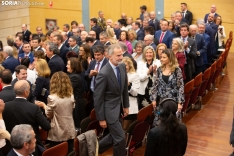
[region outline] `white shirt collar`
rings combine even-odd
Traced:
[[[52,55],[53,56],[49,59],[51,60],[55,55],[56,54]]]
[[[27,100],[27,99],[23,97],[19,97],[17,96],[15,97],[19,99],[23,99]]]
[[[34,50],[36,51],[41,47],[39,46]]]
[[[2,89],[6,88],[4,87],[12,86],[10,85],[5,85],[7,86],[3,86]]]
[[[14,149],[13,149],[15,153],[19,156],[23,156],[23,155],[19,153]]]
[[[63,43],[59,45],[61,46],[58,47],[59,51],[63,45]]]
[[[136,34],[140,29],[139,27],[136,31]]]

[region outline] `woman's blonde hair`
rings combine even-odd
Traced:
[[[35,61],[37,68],[38,76],[45,77],[45,78],[49,78],[51,73],[50,68],[48,66],[47,62],[43,59],[37,59],[37,61]]]
[[[179,66],[178,63],[177,59],[173,51],[168,49],[165,49],[162,53],[162,54],[166,54],[169,60],[169,67],[171,68],[171,72],[174,72],[177,67]],[[162,64],[161,67],[163,71],[166,67],[166,65]]]
[[[132,29],[131,28],[128,32],[128,34],[133,34],[135,40],[137,37],[137,36],[136,32]]]
[[[143,51],[142,60],[143,62],[147,62],[146,57],[145,55],[147,50],[150,49],[153,51],[153,62],[156,58],[156,54],[153,47],[151,46],[146,46]]]
[[[72,93],[73,95],[73,90],[70,79],[69,79],[68,75],[61,71],[54,73],[52,77],[51,76],[50,85],[50,94],[56,94],[58,97],[63,98],[67,97],[71,97]]]
[[[111,44],[114,44],[118,43],[118,40],[114,38],[115,34],[114,29],[108,26],[106,30],[107,36]]]
[[[122,61],[123,63],[127,63],[129,67],[129,73],[135,73],[136,71],[133,64],[132,60],[128,57],[123,57]]]

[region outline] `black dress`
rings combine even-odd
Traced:
[[[151,88],[153,84],[152,77],[153,79],[153,71],[148,78],[148,83],[145,89],[145,95],[142,95],[138,94],[138,106],[139,110],[143,108],[147,105],[151,104],[150,96],[150,92],[149,94]],[[146,63],[147,64],[147,68],[148,68],[153,64],[153,60],[150,64]]]
[[[82,82],[80,74],[76,73],[72,73],[68,74],[69,77],[73,88],[73,92],[76,103],[75,105],[75,109],[73,111],[73,117],[76,129],[77,128],[81,127],[80,126],[80,122],[86,117],[85,112],[85,99],[83,97],[82,86]]]
[[[48,93],[43,96],[42,93],[43,88],[47,90],[48,91],[49,91],[50,83],[50,78],[46,78],[44,77],[38,76],[36,80],[35,85],[36,85],[34,91],[34,95],[36,100],[44,102],[46,105],[47,103],[47,97]]]

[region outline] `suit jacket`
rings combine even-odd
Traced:
[[[69,51],[76,52],[79,56],[79,47],[77,43],[76,46],[74,48],[70,47],[69,48],[68,47]]]
[[[30,93],[28,97],[27,98],[28,101],[32,103],[34,103],[35,99],[32,89],[32,85],[30,81],[27,80],[28,84],[29,82],[30,88]],[[12,87],[14,87],[15,83],[19,80],[16,78],[11,82]]]
[[[144,36],[145,36],[143,31],[141,30],[140,29],[137,33],[137,37],[136,40],[142,40],[143,41],[144,40]]]
[[[31,32],[28,30],[27,29],[25,33],[23,32],[22,31],[23,35],[23,40],[29,42],[30,40],[30,38]]]
[[[17,47],[18,53],[19,54],[24,53],[23,48],[23,46],[19,47]]]
[[[93,46],[99,45],[103,45],[102,44],[99,40],[95,40]]]
[[[129,51],[127,51],[123,53],[123,57],[127,57],[132,58],[132,55],[127,52]]]
[[[152,43],[148,46],[152,46],[154,49],[154,51],[156,51],[156,47],[157,47],[155,43],[154,42]]]
[[[121,38],[120,37],[121,29],[115,29],[114,27],[114,31],[117,39]]]
[[[209,13],[205,15],[204,20],[206,24],[207,22],[207,20],[210,13]],[[214,17],[217,17],[219,15],[216,13],[215,12]]]
[[[67,34],[69,40],[70,36],[74,35],[72,33],[72,32],[69,31]]]
[[[13,56],[9,56],[3,63],[2,61],[2,65],[5,69],[9,69],[12,73],[13,74],[15,70],[16,66],[20,65],[19,64],[19,61],[15,58]]]
[[[204,40],[206,49],[206,53],[204,53],[202,54],[203,58],[203,63],[206,64],[208,63],[207,59],[208,49],[210,42],[210,36],[205,33],[201,34]]]
[[[96,61],[95,59],[91,61],[89,66],[87,70],[85,72],[85,78],[87,81],[89,89],[90,88],[90,84],[92,80],[92,77],[89,77],[90,71],[95,69]],[[100,68],[100,70],[105,66],[108,61],[108,59],[106,58],[104,58],[102,65]]]
[[[99,40],[99,35],[101,32],[101,28],[98,26],[96,25],[94,26],[90,29],[96,32],[96,39]]]
[[[174,34],[170,31],[166,31],[166,35],[165,33],[164,36],[162,40],[162,43],[166,44],[167,48],[170,48],[172,44],[172,41],[174,37]],[[162,33],[162,30],[159,30],[155,32],[155,36],[153,36],[157,39],[159,40],[157,41],[160,41],[160,37]]]
[[[108,41],[103,45],[110,45],[112,44]]]
[[[192,24],[193,16],[192,12],[191,12],[188,10],[187,10],[184,17],[188,22],[189,26],[190,25]]]
[[[64,71],[64,67],[65,67],[63,60],[57,55],[54,56],[49,60],[48,65],[51,71],[51,78],[52,76],[55,72],[61,71]]]
[[[30,63],[33,63],[34,60],[34,56],[32,52],[31,51],[28,58],[30,59]],[[25,53],[22,53],[18,55],[18,58],[20,59],[20,58],[24,58],[25,57]],[[19,60],[19,61],[21,61]]]
[[[197,47],[197,51],[201,52],[200,53],[200,56],[197,56],[196,60],[195,58],[195,62],[196,66],[202,66],[204,64],[203,59],[203,55],[204,55],[208,54],[206,52],[207,49],[205,45],[205,42],[202,36],[198,34],[196,34],[195,38]]]
[[[69,49],[63,44],[61,48],[59,49],[60,53],[59,55],[63,61],[65,66],[66,66],[67,62],[67,57],[66,56],[69,51]],[[64,68],[65,70],[65,67]]]
[[[51,119],[51,125],[52,125],[51,129],[48,133],[48,137],[47,139],[52,141],[59,142],[66,141],[72,139],[74,139],[76,136],[76,132],[73,118],[72,113],[73,115],[73,110],[75,103],[74,96],[61,98],[59,97],[55,94],[52,94],[48,96],[48,103],[46,108],[45,111],[46,116],[50,119]]]
[[[39,37],[41,37],[45,36],[43,33],[42,34],[38,34]]]
[[[208,35],[209,35],[210,39],[210,43],[207,48],[207,56],[211,56],[215,54],[216,53],[215,42],[215,34],[212,28],[208,25],[206,25],[205,33]]]
[[[5,87],[4,87],[0,93],[0,99],[2,99],[6,104],[6,102],[14,100],[16,96],[15,92],[12,86],[7,86]]]
[[[9,102],[5,103],[5,107],[3,112],[3,116],[5,123],[7,131],[11,132],[14,126],[16,125],[23,124],[27,124],[31,125],[36,135],[37,143],[38,144],[42,146],[42,145],[39,132],[39,125],[43,130],[47,131],[50,130],[51,127],[49,122],[43,115],[39,107],[33,103],[28,102],[26,99],[20,98],[15,98],[14,100]]]
[[[186,54],[186,60],[189,65],[190,65],[192,73],[193,73],[195,72],[194,59],[198,58],[197,57],[197,53],[196,55],[197,50],[196,41],[191,38],[188,37],[188,47],[190,50],[190,52],[189,53],[185,52]]]
[[[153,23],[154,24],[154,28],[153,26],[155,32],[156,31],[157,31],[161,29],[160,26],[160,21],[157,19],[153,19],[155,20],[150,20],[149,23]]]
[[[218,30],[218,25],[217,25],[213,22],[209,23],[206,24],[208,25],[212,28],[214,35],[216,34]],[[214,36],[214,37],[215,37],[216,36]]]
[[[68,39],[64,41],[63,43],[68,49],[70,47],[69,42],[68,44]]]
[[[125,108],[129,108],[129,103],[128,86],[128,82],[125,64],[119,64],[120,75],[121,79],[121,87],[119,84],[117,78],[113,69],[109,62],[99,71],[99,73],[96,78],[96,83],[94,93],[94,108],[96,112],[96,116],[98,121],[106,120],[107,124],[112,124],[118,121],[120,116],[121,106]]]
[[[12,148],[9,153],[8,152],[7,156],[18,156]]]
[[[38,76],[36,80],[35,85],[36,85],[34,91],[33,90],[33,95],[34,95],[36,100],[44,102],[46,105],[47,103],[47,96],[43,96],[41,95],[42,93],[43,88],[47,89],[47,91],[49,91],[50,79],[51,78],[47,78],[39,76]]]

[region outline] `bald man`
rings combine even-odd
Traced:
[[[121,15],[121,19],[123,19],[127,20],[127,16],[126,13],[122,13]]]
[[[27,81],[25,80],[20,80],[15,83],[14,88],[16,94],[16,98],[12,101],[8,102],[6,102],[5,107],[3,112],[3,116],[5,123],[7,132],[8,130],[10,133],[15,125],[24,124],[28,124],[32,126],[34,131],[36,135],[36,144],[43,146],[42,142],[41,141],[39,131],[39,127],[46,131],[50,130],[51,128],[49,121],[43,115],[39,107],[33,103],[31,103],[26,100],[29,95],[30,91],[30,87]],[[33,155],[36,156],[41,155],[40,151],[39,150],[37,146]]]
[[[214,17],[218,16],[217,12],[216,14],[217,7],[216,9],[216,5],[213,4],[210,9],[210,11],[211,12],[205,15],[204,20],[206,24],[207,22],[207,21],[209,14],[211,13],[212,15],[213,13]]]
[[[27,24],[22,24],[22,28],[21,26],[23,35],[23,40],[29,42],[30,41],[30,37],[31,33],[27,28]]]
[[[157,31],[161,29],[160,26],[160,22],[156,17],[156,15],[154,11],[151,11],[150,14],[150,19],[149,24],[152,23],[154,24],[154,30]]]
[[[190,25],[189,30],[192,40],[193,38],[196,42],[197,50],[196,55],[197,53],[197,56],[195,60],[194,59],[195,63],[195,72],[193,76],[195,77],[200,73],[202,72],[204,63],[203,59],[203,55],[207,55],[207,47],[203,38],[204,37],[199,34],[198,33],[198,29],[197,25]]]

